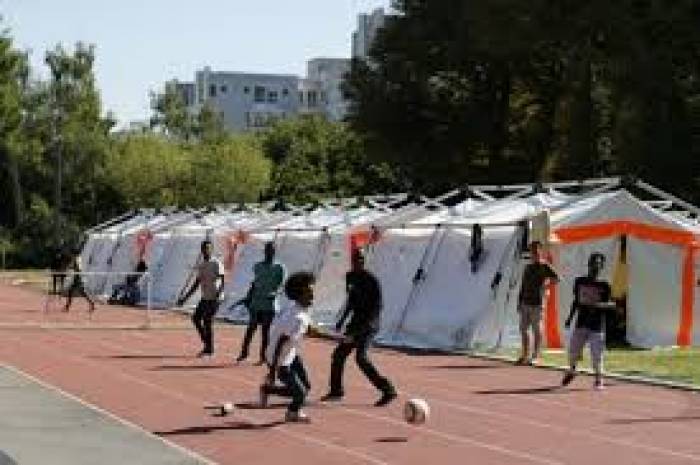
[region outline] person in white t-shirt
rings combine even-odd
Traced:
[[[203,343],[203,349],[197,356],[201,357],[213,355],[214,349],[212,323],[222,297],[224,279],[224,269],[222,263],[212,256],[213,246],[210,240],[206,240],[201,243],[202,260],[197,266],[197,278],[186,294],[177,301],[177,306],[182,306],[196,290],[199,286],[201,290],[201,298],[191,319]]]
[[[270,369],[266,381],[260,388],[260,401],[262,406],[266,406],[268,395],[274,394],[293,398],[284,417],[286,422],[308,422],[310,418],[301,410],[310,389],[310,383],[301,356],[300,349],[302,341],[308,329],[310,322],[308,311],[313,301],[313,287],[315,280],[314,275],[309,272],[297,272],[287,280],[284,290],[288,298],[293,302],[291,306],[281,311],[274,319],[270,328],[270,337],[265,356]],[[278,378],[284,385],[277,387],[274,383]]]

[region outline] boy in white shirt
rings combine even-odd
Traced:
[[[285,418],[286,422],[310,422],[309,418],[301,409],[303,404],[310,389],[310,385],[300,352],[301,343],[310,323],[310,318],[308,312],[313,300],[313,287],[315,280],[314,275],[309,272],[297,272],[288,279],[284,289],[287,296],[294,304],[281,312],[275,317],[270,328],[270,337],[266,352],[266,360],[270,368],[266,381],[260,388],[260,400],[262,406],[266,406],[268,395],[273,394],[291,397],[292,401],[288,407]],[[277,387],[274,383],[278,378],[284,385]]]

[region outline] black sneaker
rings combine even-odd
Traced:
[[[239,363],[247,359],[247,355],[241,354],[235,359],[236,363]]]
[[[397,398],[397,396],[396,392],[392,391],[388,391],[383,393],[381,398],[374,403],[375,407],[382,407],[387,405]]]
[[[576,375],[575,372],[571,371],[567,371],[564,376],[562,380],[562,386],[567,386],[572,382]]]
[[[319,399],[323,402],[337,402],[342,400],[343,398],[343,394],[342,394],[330,392],[323,396]]]

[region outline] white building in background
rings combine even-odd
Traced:
[[[341,58],[316,58],[307,62],[307,80],[316,82],[320,91],[319,98],[322,109],[322,113],[331,121],[342,121],[347,113],[348,103],[344,97],[342,87],[345,77],[350,71],[350,60]]]
[[[194,85],[195,91],[194,101],[190,108],[197,113],[205,104],[220,114],[226,128],[233,131],[245,131],[259,129],[278,119],[283,119],[298,113],[299,105],[298,91],[300,78],[292,75],[259,74],[238,72],[216,72],[207,67],[196,73]]]
[[[199,112],[204,105],[208,105],[220,114],[227,129],[238,132],[255,130],[266,127],[273,121],[300,115],[321,115],[332,121],[342,121],[347,114],[348,104],[344,97],[342,88],[344,79],[351,66],[351,60],[344,58],[315,58],[307,61],[307,76],[303,78],[292,75],[261,74],[238,72],[216,72],[207,67],[196,72],[195,82],[171,81],[171,85],[175,85],[187,106],[194,113]],[[352,36],[352,59],[366,59],[379,29],[384,27],[387,18],[383,8],[378,8],[370,13],[358,15],[358,25]]]
[[[365,60],[369,55],[370,49],[379,29],[385,26],[386,16],[383,8],[378,8],[369,14],[362,14],[358,15],[358,23],[357,30],[352,35],[352,58]]]
[[[307,64],[308,77],[304,78],[292,75],[264,74],[237,72],[221,72],[213,71],[208,67],[196,72],[194,83],[173,81],[165,85],[174,85],[190,111],[196,113],[206,105],[220,114],[226,128],[236,132],[256,130],[268,126],[274,121],[302,114],[314,114],[321,115],[333,121],[339,121],[344,118],[347,105],[344,100],[341,88],[344,76],[350,70],[350,59],[319,58],[310,60]]]

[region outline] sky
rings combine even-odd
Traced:
[[[18,48],[29,51],[34,77],[46,77],[48,73],[44,64],[44,52],[60,43],[71,48],[78,41],[94,44],[96,48],[95,74],[102,96],[104,111],[113,111],[122,126],[133,120],[145,120],[149,115],[149,91],[161,88],[166,80],[173,79],[193,81],[196,70],[209,66],[216,71],[239,71],[304,75],[306,60],[316,57],[350,57],[351,33],[356,27],[358,14],[379,7],[389,8],[390,0],[208,0],[204,1],[158,0],[0,0],[0,14]]]

